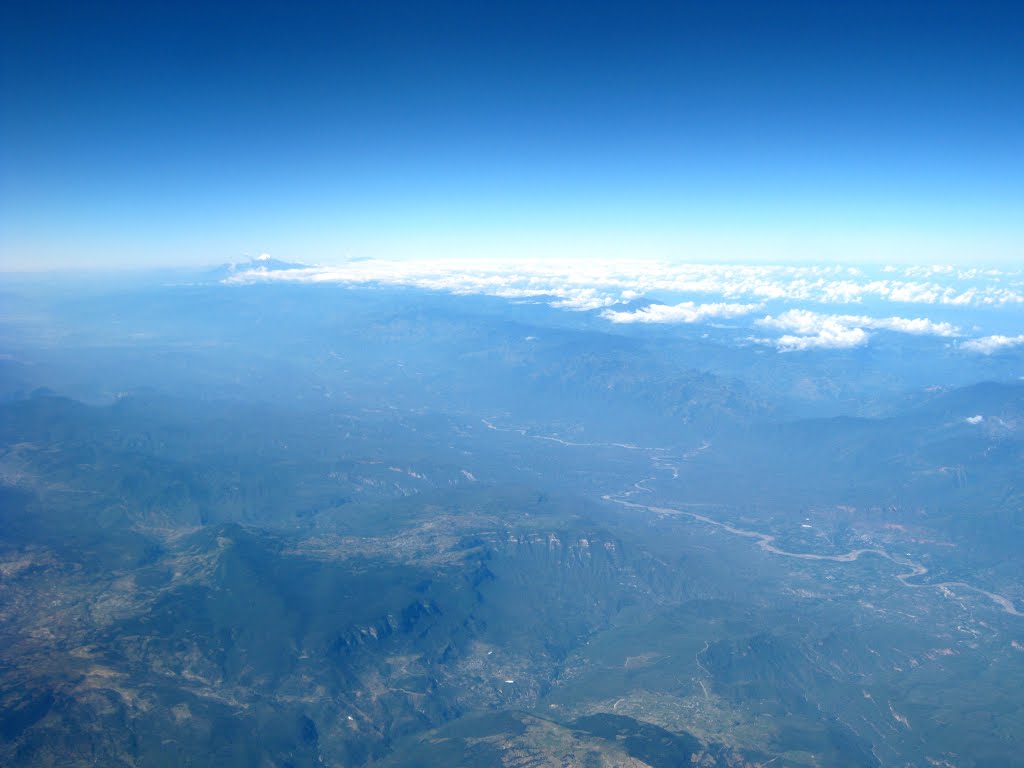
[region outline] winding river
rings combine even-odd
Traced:
[[[602,499],[628,507],[646,510],[657,514],[674,515],[683,515],[741,537],[755,539],[762,550],[780,556],[798,559],[843,562],[854,562],[864,555],[872,554],[888,560],[896,564],[911,569],[904,573],[897,574],[896,578],[905,586],[910,588],[943,589],[961,588],[983,595],[1011,615],[1024,616],[1010,599],[963,582],[915,583],[909,580],[928,574],[926,566],[902,558],[898,558],[884,550],[873,548],[856,549],[845,553],[833,555],[792,552],[778,548],[774,543],[776,536],[733,526],[696,513],[674,508],[640,504],[606,494]],[[626,493],[632,494],[635,490]]]
[[[910,581],[928,573],[928,569],[921,564],[895,556],[884,550],[873,548],[856,549],[845,553],[832,555],[792,552],[776,547],[774,535],[736,527],[684,509],[641,504],[626,499],[639,493],[652,493],[644,484],[657,478],[648,477],[634,483],[633,488],[616,495],[605,494],[602,499],[625,507],[645,510],[657,514],[686,516],[703,523],[720,528],[733,535],[755,540],[761,549],[774,555],[796,559],[841,562],[853,562],[865,555],[876,555],[908,570],[895,576],[904,587],[919,589],[960,589],[972,591],[987,598],[1008,614],[1019,617],[1024,616],[1024,612],[1018,611],[1013,601],[1005,596],[993,593],[964,582],[954,581],[931,583],[917,583]],[[679,467],[666,462],[670,457],[664,455],[668,449],[646,447],[625,443],[585,442],[572,442],[556,437],[529,433],[528,429],[499,427],[489,420],[481,419],[488,430],[517,433],[524,437],[552,442],[569,447],[590,448],[616,448],[634,451],[645,451],[662,455],[652,459],[656,469],[671,471],[674,479],[679,477]],[[681,456],[685,460],[709,448],[711,443],[704,442],[701,446]]]

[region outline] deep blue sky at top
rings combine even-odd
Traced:
[[[534,255],[671,256],[685,259],[1024,262],[1024,5],[1018,2],[497,3],[391,2],[248,4],[7,0],[1,13],[2,109],[0,113],[0,268],[218,262],[267,249],[280,258],[328,261],[347,256]]]

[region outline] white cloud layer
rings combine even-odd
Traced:
[[[743,317],[772,304],[780,310],[753,323],[781,334],[775,339],[756,339],[784,351],[851,348],[866,344],[876,330],[951,338],[963,335],[953,323],[896,315],[873,317],[865,312],[881,305],[923,305],[941,307],[946,313],[999,307],[1002,315],[1024,304],[1024,276],[1021,272],[974,268],[964,270],[944,265],[872,268],[865,267],[696,264],[651,260],[509,259],[352,260],[333,266],[286,268],[265,256],[228,276],[226,283],[294,282],[415,287],[458,294],[483,294],[515,301],[534,302],[572,311],[599,311],[611,323],[691,324]],[[961,342],[960,349],[987,354],[1024,343],[1023,336],[990,336]],[[793,306],[858,306],[858,314],[818,312]],[[623,306],[649,297],[658,299],[636,310]]]
[[[860,304],[866,300],[954,306],[982,306],[1024,304],[1024,284],[1019,275],[989,270],[958,271],[951,267],[908,268],[899,274],[891,267],[874,277],[855,267],[806,265],[802,266],[697,264],[650,260],[548,260],[444,259],[395,261],[372,259],[346,262],[338,265],[281,270],[254,268],[239,271],[226,280],[237,283],[268,281],[331,282],[350,284],[370,283],[411,286],[462,293],[478,293],[522,299],[552,297],[556,300],[570,300],[570,308],[592,308],[611,305],[655,293],[697,294],[731,302],[757,303],[774,300],[828,304]],[[574,299],[580,291],[592,291],[591,301]]]
[[[896,316],[881,318],[857,315],[824,314],[802,309],[790,309],[776,316],[769,315],[754,322],[760,327],[789,332],[774,341],[760,340],[775,344],[781,351],[795,351],[811,349],[837,349],[861,346],[870,340],[869,330],[883,330],[918,335],[933,335],[943,337],[959,336],[960,330],[948,322],[934,322],[925,318],[905,318]]]
[[[621,311],[605,310],[601,315],[614,323],[682,323],[689,324],[710,321],[708,320],[734,318],[749,314],[762,308],[763,304],[712,303],[706,304],[697,304],[688,301],[673,305],[655,304],[633,311]]]
[[[933,335],[945,337],[959,336],[959,329],[948,322],[933,322],[925,318],[911,318],[895,317],[877,318],[865,316],[824,314],[802,309],[792,309],[775,316],[767,316],[757,321],[758,325],[779,330],[790,331],[804,335],[818,332],[825,327],[858,327],[879,330],[885,330],[918,335]]]
[[[868,342],[870,335],[861,328],[848,328],[833,324],[828,324],[812,335],[804,335],[800,336],[787,334],[776,339],[774,343],[779,350],[784,352],[817,349],[842,349],[863,346]]]
[[[1015,347],[1024,345],[1024,334],[1015,336],[995,335],[983,337],[962,342],[960,345],[960,349],[985,355],[989,355]]]

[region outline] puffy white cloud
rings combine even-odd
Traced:
[[[964,422],[971,425],[978,425],[984,421],[984,415],[975,415],[964,419]]]
[[[606,310],[601,315],[615,323],[641,323],[686,324],[702,322],[714,319],[725,319],[743,316],[762,308],[762,304],[713,303],[705,304],[697,304],[688,301],[673,305],[655,304],[633,311],[620,311]]]
[[[765,339],[761,342],[773,344],[781,351],[799,351],[813,349],[835,349],[856,347],[867,343],[871,335],[851,320],[857,320],[852,316],[827,315],[806,310],[793,309],[776,316],[769,315],[755,322],[758,326],[789,332],[774,340]]]
[[[594,289],[579,289],[574,291],[570,291],[557,300],[551,302],[551,306],[558,308],[568,309],[576,311],[584,311],[602,308],[615,304],[616,300],[609,296],[600,294]]]
[[[833,323],[821,328],[817,333],[810,335],[783,335],[774,342],[778,349],[783,352],[808,350],[813,349],[838,349],[858,347],[866,344],[870,338],[870,334],[858,327],[848,328]]]
[[[925,318],[905,318],[896,316],[885,318],[858,318],[867,322],[862,325],[873,328],[917,335],[933,335],[943,337],[952,337],[961,335],[959,328],[947,322],[934,322]]]
[[[894,282],[890,285],[885,283],[879,291],[879,295],[891,301],[903,303],[919,303],[934,304],[939,302],[943,296],[942,287],[934,283]]]
[[[1024,334],[1015,336],[995,335],[983,337],[962,342],[959,348],[968,351],[988,355],[1018,346],[1024,345]]]
[[[857,347],[866,344],[870,338],[869,330],[884,330],[919,335],[933,335],[946,337],[959,335],[959,329],[949,323],[932,321],[925,318],[911,318],[893,317],[877,318],[868,316],[825,314],[802,309],[792,309],[775,316],[769,315],[754,322],[758,326],[788,332],[773,341],[762,338],[761,343],[773,344],[781,351],[795,351],[813,349],[836,349]]]
[[[881,318],[853,315],[824,314],[802,309],[792,309],[775,316],[767,316],[755,322],[760,326],[797,333],[802,335],[815,334],[826,328],[867,328],[877,330],[885,330],[918,335],[931,335],[950,337],[959,335],[959,329],[948,322],[934,322],[926,318],[905,318],[896,316]]]

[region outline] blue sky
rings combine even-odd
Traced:
[[[49,3],[14,0],[2,12],[0,269],[216,263],[266,251],[287,259],[326,262],[346,257],[531,256],[657,257],[689,260],[1016,263],[1024,256],[1024,13],[1018,3],[514,3],[418,3],[370,2],[327,4]]]

